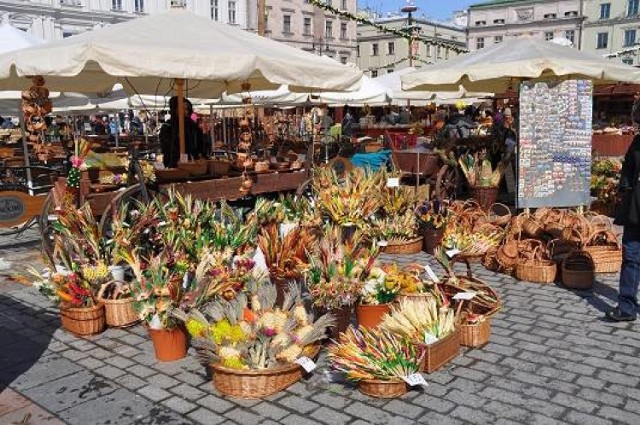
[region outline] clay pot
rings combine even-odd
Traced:
[[[436,249],[440,244],[443,238],[444,234],[444,228],[437,229],[431,228],[425,228],[423,235],[424,237],[423,248],[426,253],[433,255]]]
[[[147,328],[149,334],[153,343],[155,354],[158,361],[167,362],[178,360],[185,357],[187,352],[187,335],[185,330],[181,327],[177,327],[172,329],[155,329]]]
[[[383,316],[390,311],[390,304],[382,304],[380,305],[357,305],[356,310],[356,316],[359,327],[360,326],[368,328],[375,328],[379,326],[382,321]]]

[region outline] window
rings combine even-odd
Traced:
[[[378,71],[376,70],[371,70],[371,76],[372,78],[376,78],[378,75]]]
[[[378,56],[379,54],[379,45],[377,43],[373,43],[372,46],[372,56]]]
[[[604,4],[600,4],[600,19],[608,19],[610,18],[610,14],[611,4],[609,3],[602,3]]]
[[[360,57],[360,45],[357,45],[356,48],[356,56],[359,57]]]
[[[73,36],[74,34],[70,32],[63,32],[63,38],[67,38]]]
[[[437,58],[441,58],[441,47],[439,44],[436,48],[436,54]]]
[[[311,35],[311,18],[309,17],[305,17],[303,21],[303,35],[307,36]]]
[[[639,9],[640,0],[629,0],[628,3],[628,16],[634,16],[638,15]]]
[[[548,31],[544,33],[544,36],[546,41],[550,41],[553,40],[554,36],[554,32],[550,31]]]
[[[566,30],[565,33],[565,38],[575,44],[575,30]]]
[[[497,44],[502,43],[503,41],[503,36],[501,35],[497,36],[495,36],[494,39],[494,43]]]
[[[394,72],[394,69],[392,68],[390,68],[387,70],[387,74],[390,74]]]
[[[597,36],[597,49],[604,49],[608,47],[608,33],[604,32],[606,33],[598,33]]]
[[[476,49],[480,49],[484,48],[485,44],[484,39],[484,37],[478,37],[476,40]]]
[[[230,24],[236,24],[236,1],[229,1],[228,4],[228,20]]]
[[[476,21],[475,24],[477,26],[484,26],[486,25],[486,21]]]
[[[122,11],[122,0],[112,0],[112,10]]]
[[[340,25],[340,39],[345,40],[347,39],[347,24],[346,22],[342,22]]]
[[[347,58],[348,60],[347,56],[340,56],[340,61],[341,63],[346,65],[347,63]]]
[[[143,13],[144,11],[144,0],[135,0],[134,3],[134,11],[137,13]]]
[[[388,48],[387,53],[388,51],[388,55],[394,55],[395,53],[395,43],[393,42],[389,42],[387,46]]]
[[[333,38],[332,23],[332,21],[329,21],[329,20],[325,22],[325,38],[329,39]]]
[[[341,0],[341,10],[346,10],[348,9],[347,4],[347,0]]]
[[[636,32],[635,28],[630,30],[625,30],[624,35],[624,42],[623,47],[628,47],[633,46],[636,42]]]
[[[544,19],[554,19],[558,16],[554,13],[544,14]]]
[[[505,24],[505,20],[503,19],[496,19],[492,22],[497,25]]]
[[[426,47],[426,54],[429,58],[431,55],[431,45],[427,44]]]
[[[325,1],[326,5],[331,6],[332,6],[332,0],[327,0]]]
[[[576,11],[568,11],[564,13],[564,17],[576,17],[578,16],[578,12]]]
[[[219,0],[210,0],[210,13],[211,19],[215,21],[219,21]]]
[[[449,58],[449,52],[450,52],[449,48],[445,48],[445,60],[448,60]]]
[[[622,58],[622,63],[628,65],[633,65],[633,59],[631,58],[624,58],[623,60]]]
[[[283,18],[283,33],[288,34],[292,33],[291,32],[291,16],[289,15],[284,15]]]

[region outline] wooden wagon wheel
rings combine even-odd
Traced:
[[[434,198],[440,201],[448,199],[455,199],[460,181],[460,177],[458,167],[447,164],[444,164],[437,175],[436,186],[434,192]]]

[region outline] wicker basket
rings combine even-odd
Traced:
[[[358,382],[358,390],[362,393],[369,396],[379,398],[395,398],[406,394],[408,390],[406,382],[401,380],[393,381],[369,380],[363,380]]]
[[[201,176],[207,174],[208,169],[208,165],[206,161],[197,161],[195,162],[188,162],[178,163],[178,169],[188,172],[190,176]]]
[[[423,243],[423,238],[421,237],[407,241],[397,242],[389,242],[386,246],[382,247],[382,252],[389,254],[413,254],[421,252]]]
[[[489,342],[491,331],[491,318],[485,318],[484,320],[476,324],[464,324],[460,326],[460,345],[468,347],[479,347],[484,345]]]
[[[303,370],[301,366],[296,363],[284,366],[262,370],[255,370],[233,369],[224,367],[217,364],[212,364],[212,378],[215,388],[222,394],[233,397],[247,399],[260,399],[276,393],[285,389],[292,385],[301,379],[303,375]],[[316,357],[319,350],[320,349],[316,346],[304,350],[308,351],[307,356],[311,358]]]
[[[563,260],[561,268],[561,276],[563,285],[570,289],[591,289],[593,286],[595,275],[595,266],[592,258],[588,253],[581,251],[577,251],[570,254]]]
[[[522,220],[521,225],[523,233],[524,233],[530,237],[535,238],[539,238],[542,234],[544,230],[541,224],[538,220],[531,216],[525,216]]]
[[[207,160],[208,168],[208,173],[212,175],[221,176],[227,175],[231,169],[231,162],[224,160],[215,159]]]
[[[593,233],[584,247],[584,251],[591,255],[595,266],[595,273],[615,273],[620,271],[622,263],[622,249],[617,237],[611,230],[601,230]]]
[[[483,210],[488,211],[492,205],[496,203],[499,191],[499,187],[471,187],[471,192],[472,198],[476,200],[477,202]]]
[[[425,352],[420,366],[420,372],[433,373],[439,369],[458,355],[460,346],[460,332],[458,328],[454,332],[442,339],[432,344],[415,343],[415,344]]]
[[[106,324],[111,327],[126,327],[131,326],[139,322],[140,320],[134,308],[134,298],[124,298],[126,299],[116,300],[102,299],[100,300],[105,306]]]
[[[105,330],[105,311],[103,303],[92,307],[78,308],[60,307],[60,315],[62,326],[64,329],[78,336],[87,336],[97,334]]]
[[[434,298],[433,294],[429,292],[424,292],[426,293],[400,293],[396,299],[396,303],[401,303],[405,301],[421,301],[426,300],[430,298]]]
[[[256,173],[265,173],[269,171],[270,167],[270,163],[267,161],[256,161],[254,165],[254,169]]]
[[[511,221],[512,215],[511,211],[509,207],[503,204],[499,203],[495,203],[489,207],[488,215],[489,221],[496,226],[502,227],[506,227]]]
[[[516,265],[515,272],[515,277],[522,281],[528,282],[549,284],[555,282],[557,274],[557,264],[551,261],[536,259],[530,259],[528,260],[521,261]]]

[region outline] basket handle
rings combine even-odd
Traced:
[[[585,246],[589,246],[589,244],[593,242],[598,235],[605,235],[606,239],[610,242],[615,242],[618,248],[621,248],[621,244],[617,236],[613,231],[609,230],[600,230],[593,232],[585,244]]]
[[[508,213],[508,215],[512,215],[512,213],[509,207],[502,203],[495,202],[497,203],[493,203],[489,208],[489,211],[493,211],[494,207],[500,207],[507,211]]]

